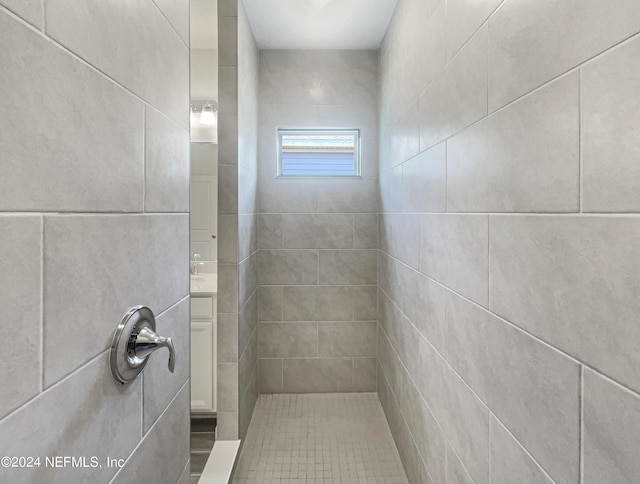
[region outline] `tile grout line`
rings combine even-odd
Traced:
[[[45,388],[45,320],[45,308],[44,310],[45,298],[44,296],[45,288],[45,219],[43,214],[39,218],[41,234],[41,238],[40,259],[41,263],[40,272],[40,315],[39,313],[40,321],[40,383],[38,395],[43,392]]]
[[[579,457],[578,455],[579,463],[579,482],[583,484],[585,479],[584,466],[584,379],[585,369],[584,365],[580,365],[579,396]]]

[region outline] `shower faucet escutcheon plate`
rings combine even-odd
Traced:
[[[168,365],[169,371],[173,373],[175,368],[175,352],[172,339],[159,336],[155,333],[156,326],[154,313],[147,306],[135,306],[124,315],[115,332],[112,340],[110,354],[110,366],[113,378],[120,384],[126,384],[135,379],[144,368],[150,356],[155,350],[165,347],[169,350],[169,358]]]

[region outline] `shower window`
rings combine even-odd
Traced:
[[[323,177],[330,176],[359,177],[361,173],[360,154],[360,129],[278,129],[278,168],[277,175],[285,177]]]

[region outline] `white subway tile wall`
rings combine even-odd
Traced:
[[[640,68],[640,14],[634,0],[597,1],[399,0],[380,50],[380,221],[378,267],[378,392],[411,483],[538,483],[542,484],[627,483],[640,481],[637,455],[640,431],[640,332],[638,324],[640,294],[639,157]]]

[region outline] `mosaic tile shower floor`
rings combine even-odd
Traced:
[[[278,394],[259,396],[233,480],[233,484],[407,484],[408,482],[381,406],[376,394]]]

